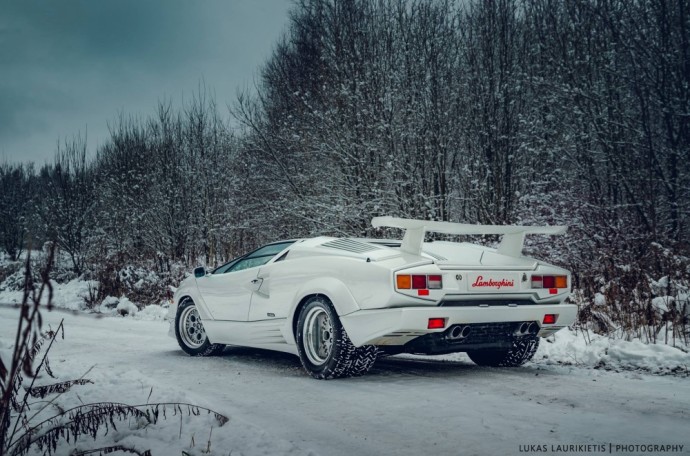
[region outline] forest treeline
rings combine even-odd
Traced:
[[[128,264],[140,264],[165,275],[176,265],[218,264],[265,241],[320,234],[379,236],[369,225],[372,216],[383,215],[489,224],[564,224],[571,227],[566,237],[531,240],[528,252],[572,269],[582,320],[602,330],[655,338],[666,324],[687,339],[690,267],[690,3],[686,0],[497,0],[491,1],[299,0],[292,7],[289,27],[260,71],[255,88],[227,101],[231,117],[202,86],[193,99],[178,107],[163,101],[149,119],[118,116],[105,143],[90,155],[79,136],[60,145],[54,163],[38,168],[24,164],[2,164],[1,239],[4,250],[13,258],[30,240],[55,240],[70,257],[75,274],[110,274]]]

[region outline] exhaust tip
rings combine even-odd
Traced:
[[[459,326],[454,326],[450,334],[451,338],[454,339],[458,339],[458,338],[462,337],[462,333],[464,329],[463,327]]]
[[[534,335],[538,333],[539,331],[539,325],[535,322],[534,322],[530,324],[528,328],[528,332],[530,335]]]
[[[456,325],[451,328],[447,334],[447,338],[451,340],[460,340],[464,339],[469,335],[471,331],[471,327],[469,326]]]

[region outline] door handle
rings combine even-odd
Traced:
[[[250,285],[250,289],[253,291],[258,291],[261,286],[262,286],[263,280],[264,279],[259,278],[255,278],[257,279],[251,280]]]

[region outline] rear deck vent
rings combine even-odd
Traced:
[[[342,239],[336,239],[322,244],[322,247],[325,247],[343,250],[356,253],[363,253],[380,249],[379,247],[369,244],[357,241],[350,239],[344,238]]]
[[[448,259],[440,255],[426,251],[423,251],[424,254],[428,255],[437,260],[442,261],[447,261]]]

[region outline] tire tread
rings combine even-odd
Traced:
[[[305,369],[313,378],[325,380],[331,379],[360,376],[366,374],[374,364],[378,356],[378,349],[374,346],[355,347],[339,320],[332,304],[324,296],[315,296],[308,301],[303,308],[299,318],[297,336],[299,357]],[[331,318],[333,327],[336,334],[332,350],[333,356],[323,367],[315,368],[309,361],[304,353],[302,334],[303,317],[314,302],[318,303],[327,310]]]

